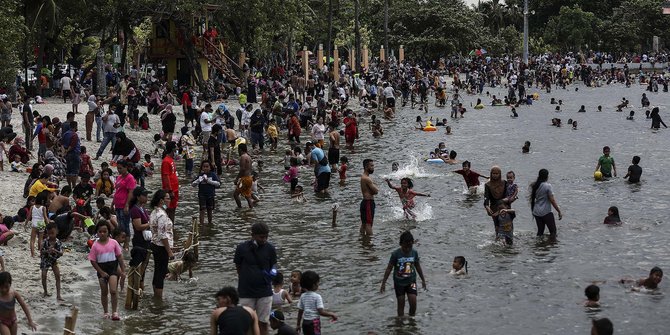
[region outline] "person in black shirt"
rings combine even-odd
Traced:
[[[239,300],[237,290],[233,287],[224,287],[216,293],[217,307],[213,311],[210,317],[210,334],[247,334],[260,335],[258,318],[254,310],[248,307],[238,306]]]
[[[221,153],[221,146],[219,142],[219,135],[222,129],[221,125],[215,124],[212,128],[209,139],[207,141],[208,158],[212,165],[212,169],[216,168],[217,175],[221,175],[223,171],[222,166],[223,165]]]
[[[628,173],[624,176],[624,179],[629,179],[627,180],[631,183],[639,183],[642,172],[642,168],[638,165],[640,161],[640,157],[638,156],[634,156],[632,160],[632,165],[630,165],[628,169]]]
[[[277,330],[277,335],[297,335],[296,329],[290,326],[285,323],[285,317],[282,312],[278,310],[274,310],[270,315],[270,325],[273,330]]]
[[[73,190],[72,195],[75,200],[75,212],[84,216],[92,217],[92,207],[90,203],[92,197],[94,193],[94,189],[90,183],[90,176],[88,172],[83,172],[80,177],[81,177],[80,182],[75,186]],[[81,219],[78,218],[76,223],[79,227]]]

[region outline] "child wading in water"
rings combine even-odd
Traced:
[[[198,187],[199,215],[199,221],[201,225],[204,223],[205,210],[206,211],[209,225],[212,225],[212,214],[215,204],[215,189],[220,186],[220,182],[216,173],[212,171],[210,162],[206,160],[201,163],[201,164],[199,177],[192,182],[192,186]]]
[[[648,278],[643,278],[638,280],[622,279],[619,282],[624,283],[634,282],[638,286],[632,289],[638,291],[641,288],[652,290],[657,289],[663,277],[663,272],[661,268],[657,267],[653,267],[650,271]]]
[[[402,203],[403,207],[404,214],[406,219],[416,219],[416,214],[412,210],[415,206],[414,198],[417,196],[423,196],[430,197],[430,194],[424,194],[413,191],[413,181],[409,178],[401,178],[401,186],[399,187],[394,186],[389,179],[385,180],[390,188],[394,189],[398,194]]]
[[[392,270],[394,274],[393,276],[394,288],[397,299],[397,313],[400,318],[404,315],[405,295],[409,301],[409,315],[413,317],[416,313],[417,295],[416,274],[420,276],[422,283],[422,288],[426,290],[426,282],[419,260],[419,256],[417,251],[413,249],[414,237],[409,231],[404,231],[400,237],[400,248],[396,250],[392,253],[381,284],[380,292],[384,293],[387,280]]]
[[[449,274],[456,275],[466,275],[468,271],[467,270],[467,266],[468,262],[466,260],[464,256],[456,256],[453,261],[452,265],[452,269]]]
[[[40,264],[42,284],[44,291],[44,297],[49,296],[47,288],[47,273],[50,267],[53,270],[56,284],[57,302],[62,302],[64,301],[61,296],[61,279],[57,259],[63,255],[63,250],[61,242],[57,237],[58,231],[56,224],[49,224],[46,229],[47,231],[47,239],[44,240],[41,246],[40,253],[41,259]]]
[[[26,318],[30,327],[33,331],[37,331],[37,325],[33,322],[29,308],[22,297],[19,293],[11,289],[12,278],[9,272],[0,272],[0,334],[7,334],[16,335],[18,331],[18,327],[15,309],[15,304],[18,301],[26,316]]]
[[[335,313],[325,310],[322,298],[316,291],[319,286],[319,275],[313,271],[307,271],[302,274],[301,281],[301,286],[306,290],[300,297],[298,305],[297,330],[301,330],[304,335],[321,335],[321,327],[320,316],[329,316],[333,322],[339,319]]]
[[[289,292],[283,288],[284,282],[284,278],[282,272],[278,272],[272,279],[273,291],[273,295],[272,306],[277,307],[283,305],[286,301],[286,303],[291,304],[292,300]]]
[[[111,297],[112,313],[111,319],[116,321],[120,319],[117,310],[118,303],[117,288],[118,277],[125,272],[125,265],[120,244],[115,240],[110,238],[110,228],[109,223],[105,220],[101,220],[96,227],[98,238],[94,243],[91,248],[88,258],[96,271],[99,281],[101,292],[101,302],[104,312],[103,318],[107,320],[110,316],[108,312],[108,293]],[[121,273],[117,273],[119,266]]]

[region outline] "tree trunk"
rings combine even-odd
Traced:
[[[388,28],[389,14],[388,16],[389,2],[391,0],[384,0],[384,44],[385,52],[389,53],[388,32]]]
[[[326,62],[324,63],[328,64],[332,50],[332,41],[333,19],[333,0],[329,0],[328,15],[328,40],[326,58]],[[321,70],[320,68],[319,71]]]
[[[121,61],[122,73],[124,74],[128,74],[127,63],[128,41],[131,37],[132,31],[127,25],[124,25],[123,30],[124,37],[121,57]]]
[[[360,8],[360,0],[354,0],[355,6],[355,46],[356,50],[360,50],[361,48],[360,24],[359,20]],[[360,61],[361,57],[360,52],[356,52],[356,63],[354,68],[356,72],[360,72],[361,63]]]

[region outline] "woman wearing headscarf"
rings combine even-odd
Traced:
[[[54,154],[51,150],[47,150],[44,155],[44,161],[45,165],[51,165],[53,168],[53,175],[57,177],[61,177],[65,176],[66,171],[65,166]]]
[[[125,133],[120,132],[115,135],[116,137],[116,143],[112,151],[113,162],[114,161],[126,160],[135,163],[139,162],[140,155],[138,150],[133,141],[128,138]]]
[[[492,216],[494,225],[495,232],[497,238],[499,231],[499,226],[498,216],[494,215],[501,209],[500,206],[505,198],[506,186],[506,181],[502,180],[501,169],[497,166],[493,166],[490,171],[490,180],[485,184],[484,195],[484,206],[489,216]]]
[[[171,105],[167,105],[161,113],[161,118],[162,130],[164,134],[162,138],[166,141],[172,141],[172,134],[174,133],[176,124],[176,117],[174,114],[172,108],[174,107]]]

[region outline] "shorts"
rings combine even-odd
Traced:
[[[269,323],[269,319],[272,306],[272,296],[266,296],[268,297],[256,298],[239,298],[239,305],[248,307],[254,309],[258,317],[259,322],[265,323]]]
[[[303,320],[302,325],[302,331],[303,335],[320,335],[321,333],[321,323],[319,318],[312,320]]]
[[[418,294],[416,282],[414,282],[408,285],[399,285],[395,284],[394,287],[396,297],[403,297],[407,294],[410,295],[416,295]]]
[[[118,277],[117,271],[119,264],[118,265],[118,260],[114,260],[109,262],[99,263],[98,264],[102,271],[107,273],[110,277],[112,276],[116,276]],[[97,274],[97,278],[102,278],[98,272]]]
[[[46,228],[46,224],[45,221],[33,221],[32,224],[32,228],[34,228],[40,231],[44,230]]]
[[[263,149],[264,141],[263,134],[259,132],[255,132],[251,131],[250,134],[252,146],[255,145],[259,145],[260,148]]]
[[[330,172],[321,172],[317,177],[317,184],[316,191],[318,192],[324,190],[326,190],[329,186],[329,185],[331,174]]]
[[[11,114],[9,113],[2,113],[4,114],[0,114],[0,121],[11,121]]]
[[[78,176],[79,174],[81,163],[80,157],[77,155],[68,154],[67,156],[66,154],[66,176],[71,177]]]
[[[199,203],[199,207],[201,210],[206,209],[213,209],[215,204],[215,198],[213,197],[208,197],[200,196],[198,197]]]
[[[328,161],[332,164],[336,164],[339,162],[340,154],[340,149],[338,148],[330,147],[328,150]]]
[[[395,107],[395,98],[386,98],[386,107]]]
[[[361,223],[364,224],[373,225],[374,218],[375,212],[375,208],[376,206],[374,200],[370,199],[363,199],[360,204],[360,211]]]
[[[178,202],[179,198],[179,193],[177,189],[176,191],[172,191],[171,200],[167,207],[170,209],[176,209],[177,207]]]
[[[210,137],[210,131],[202,131],[201,134],[201,144],[206,146]]]
[[[238,190],[240,194],[247,198],[251,197],[252,193],[253,176],[244,176],[240,178],[240,182]]]

